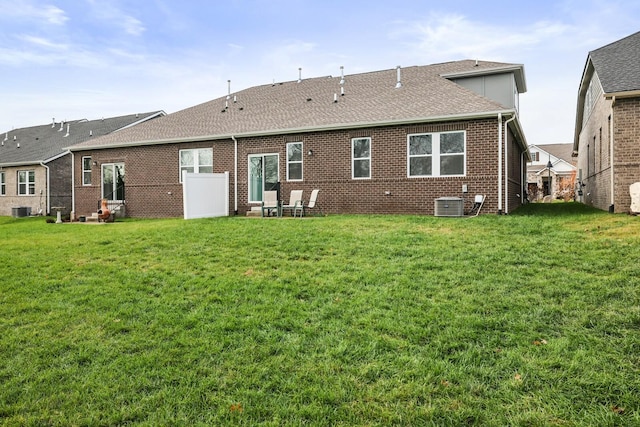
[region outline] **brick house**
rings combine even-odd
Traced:
[[[577,157],[578,179],[582,186],[582,201],[587,204],[609,212],[623,213],[629,211],[631,202],[629,186],[635,182],[640,181],[640,82],[640,31],[615,42],[589,52],[579,87],[573,149]]]
[[[529,152],[532,160],[527,164],[527,194],[529,201],[537,201],[542,199],[548,195],[553,199],[573,200],[575,196],[576,160],[572,155],[573,144],[569,143],[561,143],[559,144],[529,145]],[[551,168],[548,168],[548,162],[551,162]]]
[[[53,210],[66,214],[70,213],[72,205],[72,156],[66,147],[88,140],[164,115],[164,112],[158,111],[142,114],[136,114],[90,121],[85,119],[60,122],[53,120],[51,124],[16,129],[0,134],[0,214],[5,216],[14,214],[16,208],[24,208],[23,212],[34,214],[49,214]]]
[[[357,74],[303,79],[301,70],[298,80],[274,83],[232,92],[230,82],[228,95],[166,116],[142,125],[73,146],[75,177],[75,215],[86,215],[95,210],[96,200],[105,196],[100,173],[91,172],[91,183],[81,182],[83,159],[88,159],[98,168],[126,168],[126,213],[134,217],[174,217],[183,215],[181,172],[229,172],[229,214],[243,214],[260,205],[263,191],[279,186],[284,199],[292,189],[302,189],[307,199],[313,189],[321,189],[318,201],[325,213],[371,213],[434,214],[434,199],[442,197],[462,197],[466,210],[472,207],[474,194],[487,195],[483,213],[508,213],[522,204],[528,152],[518,115],[518,98],[526,89],[523,65],[467,60]]]

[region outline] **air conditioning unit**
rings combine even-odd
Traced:
[[[434,216],[456,217],[460,217],[464,216],[464,202],[462,198],[450,197],[444,197],[435,199]]]

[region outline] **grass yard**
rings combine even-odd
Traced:
[[[46,224],[44,218],[0,218],[0,426],[220,425],[257,426],[508,426],[640,426],[640,218],[594,211],[577,204],[528,205],[514,215],[456,219],[421,216],[336,216],[302,219],[126,220],[110,224]]]

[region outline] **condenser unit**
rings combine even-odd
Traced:
[[[435,199],[434,216],[456,217],[460,217],[464,216],[464,202],[462,198],[450,197],[444,197]]]

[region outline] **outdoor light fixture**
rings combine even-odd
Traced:
[[[97,161],[93,161],[92,165],[93,163],[93,166],[97,166]]]
[[[308,150],[308,155],[311,156],[313,155],[313,150],[309,149],[311,150]]]

